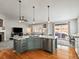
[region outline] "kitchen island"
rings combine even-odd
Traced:
[[[52,53],[56,50],[57,46],[57,39],[56,39],[52,36],[38,35],[40,36],[33,35],[29,35],[31,36],[25,36],[14,38],[14,48],[16,51],[17,52],[21,53],[22,52],[30,50],[41,49]]]

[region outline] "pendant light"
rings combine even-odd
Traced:
[[[33,6],[33,24],[35,24],[35,6]]]
[[[24,16],[21,15],[21,11],[22,13],[21,9],[22,11],[21,7],[23,7],[21,5],[22,1],[20,0],[19,1],[19,21],[20,23],[27,22],[27,21]]]
[[[50,23],[49,11],[50,6],[48,4],[48,23]]]
[[[19,21],[21,24],[21,0],[19,0]]]

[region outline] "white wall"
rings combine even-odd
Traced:
[[[25,35],[26,31],[26,27],[27,28],[26,24],[22,23],[19,23],[17,18],[17,20],[7,19],[6,22],[6,33],[7,41],[9,39],[11,35],[12,27],[22,27],[23,28],[23,32]]]
[[[77,21],[78,29],[78,34],[79,32],[79,16]]]
[[[3,21],[3,26],[5,26],[5,21],[6,17],[4,15],[0,14],[0,19],[4,20]]]
[[[23,29],[23,33],[26,34],[26,30],[27,26],[26,23],[21,23],[17,22],[20,20],[16,19],[17,20],[13,19],[10,19],[5,16],[1,14],[0,15],[0,19],[3,19],[3,26],[5,26],[6,34],[6,40],[10,40],[9,39],[11,35],[12,26],[13,27],[22,27]]]
[[[78,31],[77,19],[74,19],[70,21],[70,34],[76,34]]]

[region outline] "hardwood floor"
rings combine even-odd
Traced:
[[[0,59],[78,59],[78,58],[74,49],[75,48],[70,48],[66,49],[57,49],[57,51],[53,54],[47,52],[42,50],[35,50],[22,53],[21,54],[13,52],[13,50],[9,49],[0,51]]]
[[[0,59],[21,59],[20,55],[19,55],[14,52],[12,51],[14,50],[9,49],[5,49],[1,51],[0,52]]]

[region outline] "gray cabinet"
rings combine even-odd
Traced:
[[[20,52],[21,49],[19,43],[20,45],[20,41],[14,40],[14,49],[18,52]]]
[[[47,39],[45,38],[44,40],[44,38],[30,37],[31,38],[27,38],[19,40],[15,39],[14,42],[14,49],[18,52],[23,52],[28,50],[41,49],[51,52],[53,52],[54,51],[56,47],[55,44],[55,40],[51,39]]]
[[[21,40],[21,44],[20,44],[22,51],[26,51],[28,47],[27,40],[28,39],[23,39],[25,40]]]
[[[30,50],[34,49],[34,42],[33,38],[28,38],[27,42],[28,48],[26,49]]]
[[[43,49],[45,50],[53,53],[57,48],[57,39],[43,39]]]
[[[32,37],[28,39],[28,48],[29,50],[36,49],[40,49],[41,47],[41,42],[40,38],[36,38]]]
[[[28,50],[41,49],[41,44],[42,44],[39,38],[33,38],[32,37],[28,38],[19,40],[14,40],[14,49],[18,52],[22,52]]]
[[[20,40],[15,40],[14,38],[14,49],[18,52],[22,52],[27,50],[27,40],[26,39]]]
[[[52,43],[52,39],[43,39],[43,49],[50,52],[52,51],[52,46],[53,48]]]
[[[36,49],[40,49],[41,47],[41,45],[40,38],[34,38],[34,48]]]
[[[47,50],[47,44],[48,40],[44,39],[43,40],[43,49],[46,50]]]

